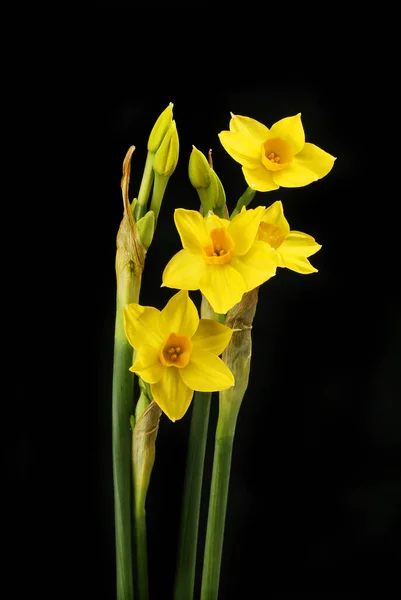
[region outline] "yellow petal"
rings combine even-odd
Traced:
[[[316,253],[322,246],[316,242],[312,236],[298,231],[291,231],[279,248],[279,252],[285,257],[288,255],[302,257],[308,257]]]
[[[218,355],[220,355],[230,342],[233,330],[226,326],[212,319],[200,319],[197,331],[192,338],[192,345],[193,343],[192,351],[201,350]]]
[[[199,319],[197,308],[189,296],[187,290],[182,290],[174,295],[169,301],[161,312],[160,327],[163,334],[167,337],[170,333],[174,333],[187,336],[191,338],[194,334],[198,327]]]
[[[225,227],[226,229],[230,223],[229,219],[225,219],[221,218],[214,214],[210,214],[204,218],[205,226],[208,233],[209,234],[214,229]],[[209,245],[211,242],[210,237],[208,243]]]
[[[334,165],[336,158],[313,144],[306,142],[301,152],[296,155],[293,159],[293,164],[308,169],[314,173],[317,179],[321,179],[330,172]]]
[[[289,269],[297,272],[303,274],[309,274],[317,271],[317,269],[313,267],[306,257],[302,257],[294,255],[283,255],[279,252],[276,253],[280,256],[284,266]]]
[[[265,209],[263,206],[259,206],[255,209],[243,210],[235,216],[229,224],[228,231],[234,242],[235,246],[233,252],[234,256],[238,255],[242,255],[248,252],[255,240],[258,232],[259,225]]]
[[[269,129],[265,125],[254,119],[244,116],[236,115],[232,115],[229,126],[231,132],[241,133],[259,142],[264,142],[269,136]]]
[[[293,154],[296,154],[301,151],[305,143],[305,136],[303,126],[301,120],[301,113],[296,114],[298,115],[284,118],[275,123],[270,129],[270,138],[276,138],[284,140],[290,144]]]
[[[174,215],[174,220],[182,242],[183,248],[192,253],[198,254],[202,254],[202,248],[207,245],[210,241],[206,230],[204,220],[201,214],[198,211],[182,209],[180,208],[175,210]]]
[[[151,384],[159,381],[162,376],[164,368],[159,359],[159,350],[152,346],[146,345],[142,345],[136,352],[134,364],[132,366],[129,370],[136,373],[139,376],[146,382]]]
[[[301,164],[294,161],[285,169],[281,171],[277,171],[273,173],[274,180],[279,186],[292,188],[295,187],[302,187],[318,180],[317,175],[311,170],[300,165]]]
[[[273,172],[268,170],[262,165],[261,165],[254,169],[249,169],[244,166],[242,169],[244,176],[248,186],[257,191],[264,192],[274,190],[279,188],[279,186],[273,179]]]
[[[220,142],[231,157],[242,165],[248,168],[255,168],[261,164],[262,152],[262,144],[250,138],[241,133],[227,131],[223,131],[219,135]]]
[[[261,241],[257,241],[246,255],[238,257],[233,257],[230,264],[241,274],[246,286],[246,291],[250,291],[263,283],[275,275],[276,269],[276,264],[274,260],[273,249],[266,243]]]
[[[289,224],[284,215],[283,206],[281,201],[275,201],[270,207],[266,208],[261,220],[266,223],[275,225],[284,231],[285,234],[288,234],[290,230]]]
[[[191,355],[191,359],[188,365],[184,368],[180,370],[180,374],[183,381],[188,387],[197,391],[209,392],[225,390],[234,385],[234,376],[224,362],[214,354],[201,350],[194,350]]]
[[[143,306],[133,303],[125,306],[123,316],[125,333],[130,344],[137,350],[141,345],[146,344],[159,348],[163,342],[163,336],[160,330],[160,311],[153,307]]]
[[[202,278],[200,284],[200,289],[209,302],[216,313],[223,314],[227,313],[234,305],[240,301],[246,290],[244,279],[229,263],[224,265],[209,265]]]
[[[151,391],[154,399],[164,413],[173,421],[180,419],[185,415],[190,405],[193,395],[193,390],[188,387],[183,381],[180,375],[181,369],[172,367],[164,369],[162,378],[156,383],[151,385]]]
[[[202,255],[189,253],[189,251],[184,249],[175,254],[166,266],[163,272],[162,279],[164,285],[171,288],[190,290],[195,290],[199,289],[199,283],[206,265],[205,261]]]

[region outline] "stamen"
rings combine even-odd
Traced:
[[[159,352],[159,359],[164,366],[170,367],[174,366],[180,368],[185,367],[188,363],[192,348],[192,343],[189,337],[175,333],[171,333],[166,340]]]
[[[218,243],[215,247],[215,251],[219,253],[222,249],[222,246],[219,244]]]
[[[275,152],[271,152],[268,156],[267,158],[272,162],[279,163],[280,161],[280,156],[278,156]]]
[[[221,249],[219,252],[219,256],[221,256],[225,254],[226,253],[224,249]]]

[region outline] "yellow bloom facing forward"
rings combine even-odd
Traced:
[[[302,187],[320,179],[330,172],[334,164],[335,158],[312,143],[306,143],[300,113],[295,116],[284,118],[274,124],[270,129],[261,123],[251,118],[232,114],[229,126],[230,131],[224,131],[219,134],[219,138],[224,148],[232,158],[241,164],[246,182],[252,189],[263,192],[269,191],[283,187]]]
[[[150,385],[154,400],[172,421],[183,418],[191,402],[194,390],[208,392],[225,390],[234,385],[234,376],[219,356],[229,343],[232,333],[231,329],[213,320],[207,319],[199,319],[197,309],[186,291],[181,291],[173,296],[162,311],[152,307],[141,306],[135,303],[124,306],[124,328],[128,340],[136,352],[134,363],[130,369]]]
[[[262,217],[258,232],[258,238],[260,241],[267,242],[273,251],[273,258],[278,266],[287,268],[303,274],[309,274],[317,271],[308,260],[308,257],[316,253],[321,247],[312,236],[296,231],[291,231],[288,222],[285,218],[281,201],[277,201],[266,209]]]
[[[249,291],[260,285],[275,274],[276,264],[272,258],[273,250],[266,244],[257,240],[257,233],[265,207],[259,207],[255,209],[243,210],[231,220],[220,218],[211,213],[204,218],[195,210],[175,209],[174,219],[183,247],[168,263],[163,273],[163,284],[168,287],[189,290],[200,290],[207,299],[216,313],[224,314],[240,301],[244,293]]]

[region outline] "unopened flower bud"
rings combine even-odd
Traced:
[[[149,136],[148,143],[147,147],[149,152],[156,153],[162,143],[164,138],[168,131],[171,125],[172,121],[172,115],[173,103],[170,103],[166,109],[162,112],[156,121]]]
[[[189,178],[192,185],[195,189],[208,188],[211,182],[211,174],[210,176],[211,169],[209,164],[206,158],[203,153],[198,150],[195,146],[193,146],[189,161],[188,170]]]
[[[174,171],[178,162],[179,150],[179,140],[175,121],[173,120],[161,144],[154,157],[153,168],[158,175],[162,175],[166,177],[170,177]]]
[[[143,217],[138,220],[136,224],[141,242],[146,251],[147,251],[152,242],[154,234],[155,226],[155,217],[154,212],[150,209]]]
[[[221,209],[225,206],[226,202],[226,198],[225,191],[221,182],[221,181],[215,171],[211,168],[210,172],[213,184],[213,210],[216,211],[216,209]]]

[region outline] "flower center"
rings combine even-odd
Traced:
[[[273,152],[271,152],[267,157],[267,159],[271,161],[271,162],[280,163],[280,156],[277,155]]]
[[[211,243],[203,248],[204,257],[206,262],[209,264],[221,265],[230,262],[234,248],[234,243],[230,235],[225,227],[213,229],[210,233],[210,239]]]
[[[277,138],[273,138],[265,141],[263,145],[262,162],[266,169],[273,171],[281,170],[287,167],[292,160],[293,156],[292,150],[290,144],[284,140]]]
[[[192,341],[188,336],[171,333],[165,341],[159,353],[159,358],[163,365],[168,367],[175,366],[181,368],[186,366],[189,362],[192,349]]]
[[[259,226],[258,233],[258,240],[268,243],[273,249],[277,249],[282,243],[285,239],[286,235],[283,229],[275,225],[263,222],[261,222]]]

